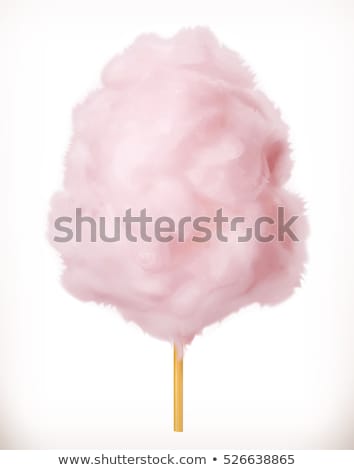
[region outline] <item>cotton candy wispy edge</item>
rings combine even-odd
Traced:
[[[253,74],[236,53],[221,45],[207,28],[182,29],[169,40],[153,34],[144,34],[122,53],[113,58],[104,69],[101,77],[102,85],[74,109],[71,145],[66,155],[63,188],[52,197],[49,219],[49,240],[61,256],[64,266],[62,282],[67,291],[80,300],[112,305],[129,321],[133,321],[152,336],[180,345],[186,345],[207,326],[252,303],[271,305],[287,299],[299,285],[306,258],[305,240],[308,232],[303,200],[285,189],[292,167],[288,139],[288,129],[276,107],[256,87]],[[214,216],[219,207],[230,217],[241,215],[251,222],[261,215],[276,218],[278,206],[285,207],[287,216],[300,216],[294,225],[299,240],[272,241],[265,244],[253,239],[245,243],[237,243],[233,233],[226,244],[214,238],[206,243],[192,242],[193,230],[188,233],[185,242],[130,242],[124,239],[114,243],[88,241],[60,243],[54,241],[54,219],[63,216],[74,217],[76,208],[82,208],[84,215],[109,217],[122,215],[127,208],[138,211],[144,207],[151,216],[166,215],[176,219],[186,216]],[[277,233],[277,224],[269,227],[269,233]]]

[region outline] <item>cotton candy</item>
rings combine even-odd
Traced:
[[[81,300],[113,305],[126,320],[134,322],[152,336],[185,346],[207,326],[252,303],[273,305],[288,298],[299,284],[306,257],[305,242],[307,227],[302,200],[284,188],[290,175],[292,164],[289,150],[288,129],[279,112],[264,94],[256,88],[253,74],[236,53],[221,45],[207,28],[183,29],[169,40],[153,34],[144,34],[122,53],[113,58],[103,70],[100,87],[74,109],[72,140],[66,156],[63,186],[51,199],[48,238],[63,259],[62,283],[69,293]],[[285,208],[287,216],[299,216],[295,225],[298,241],[286,236],[284,240],[237,242],[235,234],[229,230],[227,243],[214,238],[204,243],[192,242],[195,229],[188,227],[185,242],[130,241],[123,237],[118,242],[90,241],[86,232],[82,241],[56,242],[55,218],[66,216],[74,218],[76,208],[82,208],[82,214],[94,217],[121,216],[128,207],[135,213],[144,207],[152,217],[169,216],[176,220],[184,216],[214,216],[219,208],[229,217],[240,215],[253,222],[259,217],[269,216],[275,219],[280,206]],[[277,222],[267,228],[269,234],[277,234]]]

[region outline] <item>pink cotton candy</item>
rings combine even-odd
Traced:
[[[62,279],[65,288],[78,299],[114,305],[126,320],[133,321],[153,336],[181,345],[189,343],[204,327],[249,304],[274,304],[287,298],[299,284],[305,258],[306,223],[301,199],[282,188],[291,172],[287,129],[277,109],[255,86],[252,73],[236,53],[221,45],[207,28],[184,29],[170,39],[164,39],[152,34],[143,35],[105,67],[102,76],[102,86],[74,109],[72,142],[66,157],[64,188],[53,196],[50,217],[49,239],[62,256],[65,268]],[[63,216],[74,217],[75,208],[82,208],[83,215],[100,216],[121,216],[126,209],[139,210],[145,208],[150,215],[173,217],[214,215],[219,207],[231,217],[240,215],[251,221],[261,216],[275,217],[279,206],[284,207],[288,218],[292,215],[300,216],[294,225],[299,239],[262,243],[255,239],[242,243],[236,242],[234,232],[226,244],[214,238],[204,243],[192,242],[193,229],[189,229],[185,242],[173,241],[169,243],[121,240],[113,243],[88,241],[86,234],[82,242],[55,243],[54,219]],[[267,230],[275,235],[278,226],[272,224]]]

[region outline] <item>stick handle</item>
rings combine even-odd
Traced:
[[[177,346],[174,344],[174,432],[183,432],[183,357],[180,357]]]

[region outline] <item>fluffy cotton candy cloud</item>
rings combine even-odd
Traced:
[[[189,343],[203,328],[250,303],[272,304],[286,299],[299,284],[305,258],[304,240],[306,231],[302,202],[283,188],[291,172],[287,129],[277,109],[255,86],[253,75],[237,54],[221,45],[208,29],[198,28],[182,31],[169,40],[153,35],[143,35],[105,67],[102,76],[102,86],[75,108],[73,115],[73,134],[70,148],[67,154],[63,189],[53,197],[50,218],[49,238],[64,260],[63,284],[70,293],[83,300],[111,304],[127,319],[135,322],[152,335],[179,344]],[[275,217],[278,205],[285,207],[288,215],[301,216],[296,225],[300,240],[295,242],[289,238],[263,243],[253,239],[245,243],[237,243],[232,235],[226,244],[214,238],[204,243],[192,242],[194,230],[190,228],[183,243],[174,240],[168,243],[121,240],[115,243],[89,241],[60,243],[53,242],[55,217],[72,216],[78,206],[84,214],[94,216],[121,216],[126,209],[138,210],[146,208],[150,216],[166,215],[176,219],[185,216],[213,216],[220,207],[230,216],[241,216],[253,221],[260,216]],[[277,226],[272,226],[271,231],[276,233]]]

